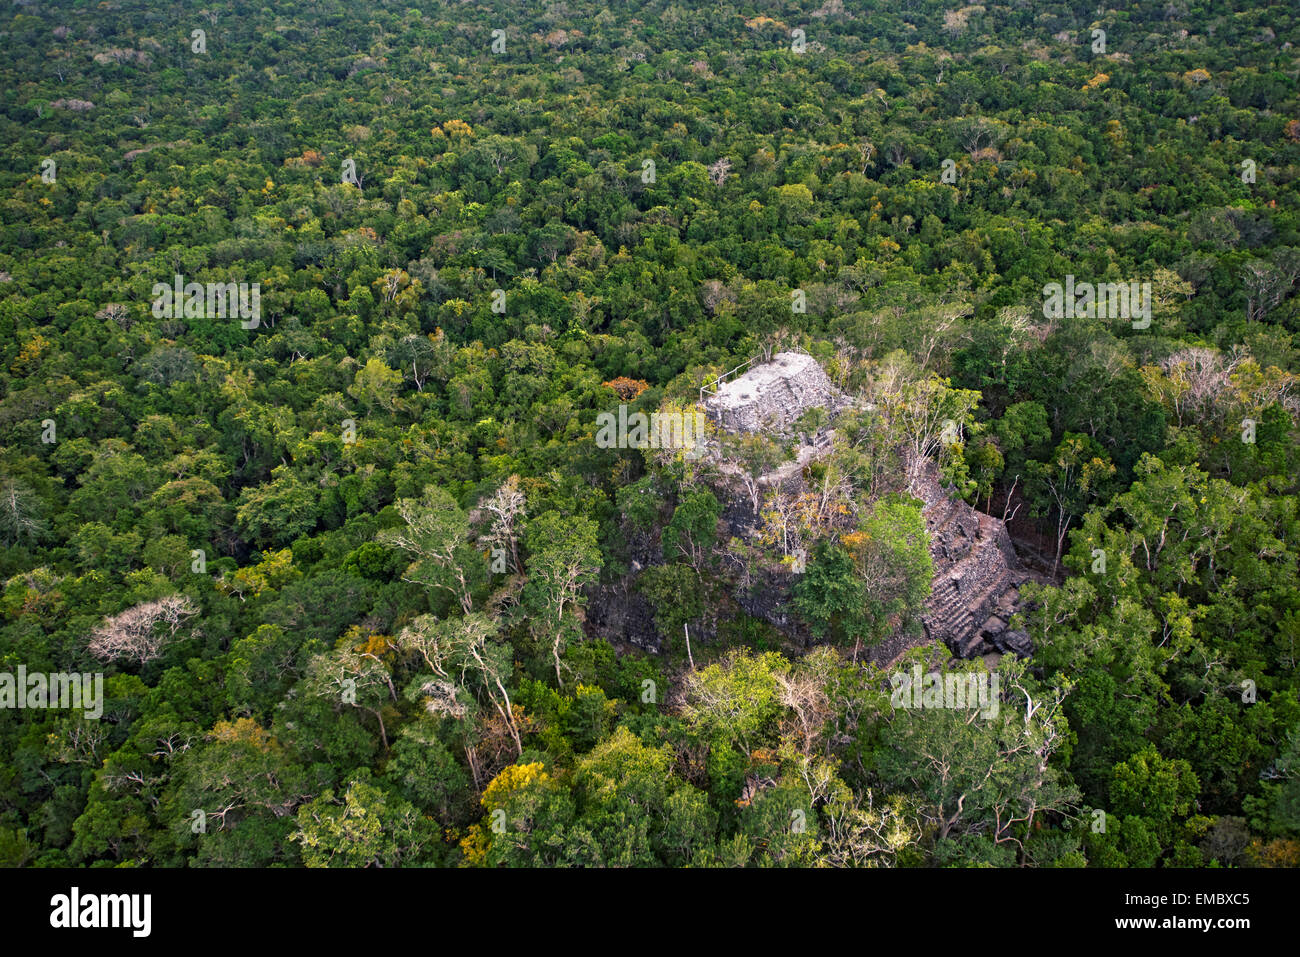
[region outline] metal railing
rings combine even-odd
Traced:
[[[756,355],[727,372],[721,374],[713,380],[712,385],[707,384],[700,386],[700,403],[704,403],[706,393],[716,395],[723,384],[741,370],[753,364],[760,356]]]

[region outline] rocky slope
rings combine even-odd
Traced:
[[[932,589],[923,620],[927,637],[943,642],[959,657],[1009,652],[1027,656],[1033,651],[1027,632],[1008,629],[1008,622],[1018,607],[1020,586],[1035,577],[1020,564],[1004,523],[950,496],[942,486],[937,466],[928,462],[910,491],[926,503],[924,512],[934,570]]]

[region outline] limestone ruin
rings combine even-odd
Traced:
[[[736,378],[722,382],[703,401],[706,413],[724,429],[734,432],[754,432],[786,429],[807,410],[820,406],[832,414],[848,403],[814,358],[803,353],[783,352],[775,355],[770,362],[751,366],[745,373]]]
[[[1008,629],[1008,622],[1017,609],[1020,586],[1034,578],[1020,563],[1003,522],[949,496],[941,485],[938,467],[928,461],[911,488],[912,494],[926,502],[923,512],[929,537],[934,576],[923,620],[926,636],[945,643],[960,658],[1011,652],[1027,657],[1033,650],[1028,633]]]
[[[932,590],[922,621],[926,639],[942,642],[962,658],[1010,652],[1025,656],[1033,652],[1028,633],[1007,628],[1018,606],[1020,586],[1034,578],[1020,563],[1004,523],[951,496],[943,487],[937,465],[927,460],[920,469],[905,471],[916,476],[908,490],[922,501],[934,571]],[[812,356],[787,352],[774,356],[772,362],[751,366],[742,376],[721,382],[703,401],[706,412],[721,428],[734,432],[784,431],[809,408],[825,408],[832,416],[852,401],[835,387]],[[789,478],[822,449],[805,447],[799,457],[770,476],[774,479]],[[915,642],[900,635],[878,651],[891,658]]]

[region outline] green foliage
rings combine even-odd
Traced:
[[[1022,866],[1279,865],[1300,861],[1300,514],[1297,510],[1300,100],[1287,52],[1300,43],[1295,4],[1233,0],[1099,12],[1112,46],[1102,70],[1078,35],[1078,4],[823,6],[800,57],[777,20],[718,5],[482,3],[481,16],[511,24],[505,55],[455,5],[358,4],[344,31],[329,0],[251,8],[214,0],[209,55],[191,54],[166,16],[140,16],[139,4],[25,4],[6,20],[0,234],[0,670],[104,674],[103,717],[64,708],[4,708],[0,720],[0,862],[14,866]],[[935,567],[915,484],[930,459],[954,493],[1009,524],[1042,581],[1025,586],[1019,621],[1034,643],[1033,668],[1004,657],[1001,714],[972,724],[946,709],[894,709],[871,657],[916,644]],[[692,411],[701,390],[744,361],[792,348],[812,354],[851,403],[805,411],[788,434],[708,432],[709,456],[596,446],[596,416],[616,409]],[[171,594],[200,610],[151,656],[96,659],[88,637],[126,611]],[[1151,282],[1151,322],[1044,315],[1045,284]],[[257,283],[259,320],[153,308],[177,275],[187,284]],[[1107,830],[1090,830],[1083,806],[1107,810]]]

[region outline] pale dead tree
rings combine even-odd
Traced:
[[[513,571],[520,571],[517,536],[517,525],[526,513],[526,497],[519,487],[519,476],[513,473],[498,490],[479,506],[492,517],[487,539],[497,548],[508,548],[511,560],[510,567]]]
[[[791,753],[787,748],[783,756],[789,756],[789,770],[807,790],[809,807],[822,806],[836,789],[837,782],[835,774],[835,766],[827,759]]]
[[[783,558],[800,550],[802,542],[799,519],[800,512],[797,497],[777,487],[769,491],[764,500],[764,506],[761,515],[763,522],[760,532],[760,539],[764,545],[780,545]]]
[[[1001,517],[1001,520],[1005,525],[1013,520],[1018,512],[1022,503],[1018,502],[1013,510],[1011,507],[1011,501],[1020,477],[1017,473],[1008,491],[1006,500]],[[1007,514],[1010,509],[1010,515]]]
[[[860,796],[844,786],[823,806],[821,817],[825,827],[822,849],[822,859],[833,867],[865,867],[892,866],[900,852],[919,843],[921,835],[920,822],[903,797],[895,796],[877,807],[873,791],[869,788]]]
[[[481,793],[484,787],[483,781],[486,776],[476,746],[467,743],[465,747],[466,762],[471,772],[476,792]]]
[[[141,665],[160,656],[164,647],[173,640],[186,621],[198,613],[199,609],[186,595],[174,594],[151,602],[147,602],[108,618],[92,632],[87,650],[101,661],[127,659]]]
[[[103,777],[102,782],[105,789],[111,791],[116,791],[128,788],[137,793],[148,784],[160,781],[162,778],[146,778],[140,771],[131,771],[118,774],[107,774]]]
[[[470,539],[469,521],[450,494],[434,486],[427,486],[420,499],[399,499],[394,505],[405,526],[382,530],[377,537],[379,542],[413,554],[416,558],[403,576],[403,580],[449,591],[458,598],[463,612],[467,614],[472,611],[473,603],[470,586],[455,553]],[[426,575],[422,567],[426,562],[447,573],[455,580],[455,587]]]
[[[871,163],[872,158],[876,151],[874,144],[869,141],[864,139],[857,144],[857,148],[861,165],[860,168],[860,174],[865,175]]]
[[[393,302],[401,290],[409,281],[409,276],[404,270],[396,269],[388,272],[382,277],[383,285],[383,302]]]
[[[96,313],[96,318],[111,320],[124,330],[129,330],[135,323],[128,306],[120,303],[110,303]]]
[[[392,642],[394,648],[400,652],[418,655],[435,675],[445,679],[452,677],[449,662],[454,651],[453,643],[450,635],[439,620],[430,615],[421,615],[399,632]]]
[[[458,720],[468,712],[465,702],[461,700],[458,687],[452,682],[433,679],[420,684],[420,693],[424,698],[426,710],[431,714]]]
[[[99,752],[107,740],[108,728],[105,723],[95,720],[80,719],[66,727],[62,735],[52,735],[51,738],[57,739],[53,752],[54,759],[61,763],[81,764],[96,766],[100,765]]]
[[[967,28],[968,24],[969,10],[949,10],[944,12],[944,29],[954,38],[960,36]]]
[[[940,343],[946,343],[948,333],[959,319],[971,314],[971,306],[966,303],[943,303],[937,306],[924,310],[922,326],[925,330],[921,335],[922,358],[919,364],[922,369],[929,368],[933,352]]]
[[[1177,351],[1160,361],[1159,367],[1166,375],[1168,383],[1153,382],[1153,386],[1160,398],[1172,405],[1178,424],[1182,425],[1185,413],[1209,419],[1217,411],[1220,418],[1229,414],[1229,406],[1238,399],[1239,384],[1251,403],[1259,409],[1276,403],[1295,415],[1300,409],[1297,393],[1300,377],[1271,367],[1265,375],[1243,375],[1244,383],[1238,383],[1236,376],[1249,370],[1258,373],[1258,367],[1240,345],[1235,347],[1226,354],[1210,347],[1189,347]]]
[[[1267,260],[1254,260],[1246,265],[1245,286],[1247,296],[1246,307],[1246,318],[1248,322],[1260,321],[1289,295],[1300,276],[1300,249],[1284,247],[1275,251]]]
[[[181,752],[188,751],[192,744],[192,737],[188,736],[183,737],[179,732],[173,732],[166,737],[157,739],[158,747],[151,753],[151,757],[164,757],[169,758]]]
[[[720,158],[708,168],[708,173],[711,180],[716,186],[721,186],[724,184],[732,165],[728,158]]]
[[[706,280],[699,284],[699,300],[712,316],[717,314],[719,306],[727,299],[735,303],[736,297],[720,280]]]
[[[801,660],[797,668],[788,673],[775,673],[779,700],[782,705],[790,710],[790,714],[783,722],[783,738],[791,742],[801,755],[807,757],[818,751],[825,742],[824,732],[828,722],[835,712],[825,690],[839,661],[837,651],[824,645]]]
[[[37,536],[45,526],[38,509],[38,500],[32,489],[17,480],[7,478],[0,482],[0,539],[8,543]]]
[[[217,821],[218,830],[226,830],[226,818],[229,813],[241,809],[244,805],[240,802],[231,802],[216,810],[204,811],[204,815],[205,819],[211,818]]]
[[[1261,408],[1277,403],[1294,417],[1300,416],[1300,376],[1271,367],[1268,376],[1250,391],[1252,399]]]
[[[1176,351],[1162,360],[1159,365],[1172,384],[1168,397],[1181,427],[1185,413],[1201,414],[1219,403],[1220,399],[1232,386],[1232,376],[1246,359],[1245,355],[1236,351],[1226,356],[1217,349],[1203,347],[1190,347]]]

